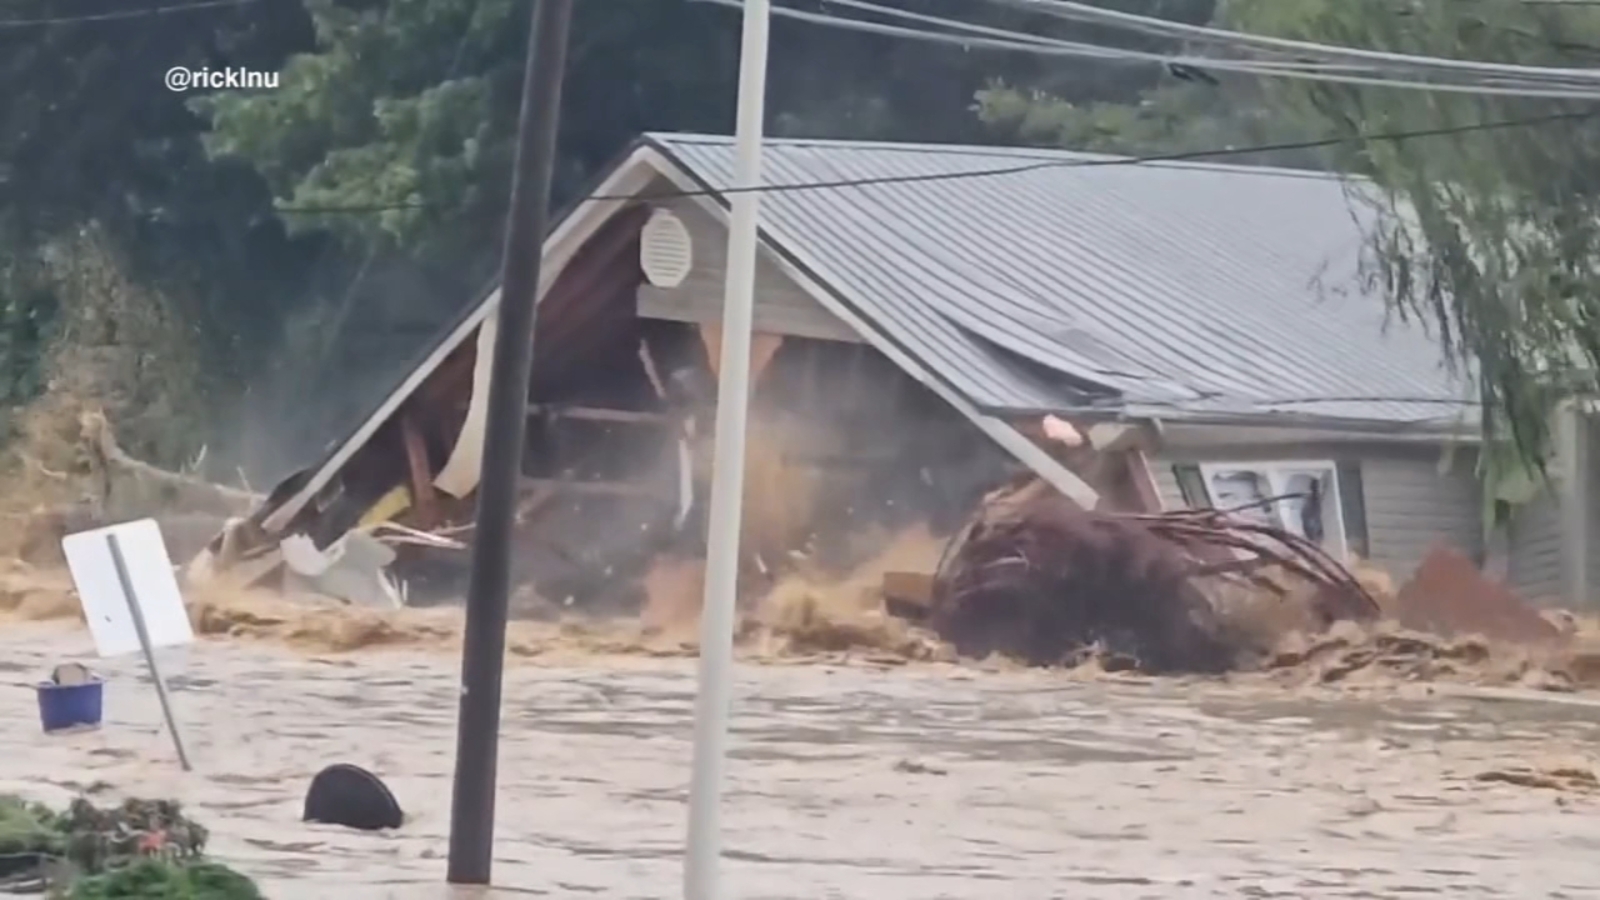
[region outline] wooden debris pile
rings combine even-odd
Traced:
[[[1379,605],[1355,577],[1316,544],[1285,530],[1251,522],[1222,511],[1188,511],[1157,514],[1122,514],[1085,511],[1038,481],[992,495],[974,519],[954,537],[937,572],[926,623],[965,656],[999,653],[1036,665],[1074,664],[1091,652],[1120,667],[1154,672],[1221,672],[1237,667],[1243,649],[1222,620],[1214,600],[1229,584],[1286,595],[1290,582],[1309,589],[1314,616],[1322,626],[1341,619],[1377,618]]]

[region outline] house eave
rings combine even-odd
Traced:
[[[1219,417],[1164,419],[1152,417],[1148,420],[1166,445],[1179,447],[1236,446],[1241,444],[1272,445],[1351,443],[1437,446],[1443,444],[1477,445],[1481,439],[1476,429],[1420,423],[1389,423],[1343,420],[1296,422],[1286,422],[1270,418],[1238,416]]]
[[[1482,439],[1475,424],[1454,419],[1439,419],[1418,421],[1361,419],[1274,412],[1197,412],[1185,410],[1164,410],[1141,405],[1120,403],[1071,408],[1010,409],[984,408],[986,413],[1011,420],[1030,420],[1055,415],[1080,423],[1118,422],[1144,424],[1176,438],[1198,435],[1208,439],[1225,432],[1235,444],[1241,440],[1273,442],[1298,440],[1415,443],[1477,443]]]

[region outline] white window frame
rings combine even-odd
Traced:
[[[1223,473],[1245,470],[1264,475],[1268,483],[1268,498],[1290,493],[1284,483],[1290,475],[1326,470],[1329,476],[1329,491],[1322,499],[1322,503],[1333,505],[1333,534],[1324,540],[1323,547],[1338,561],[1349,562],[1349,550],[1337,463],[1330,460],[1310,459],[1302,460],[1245,461],[1235,462],[1205,462],[1198,465],[1209,503],[1216,508],[1213,480]],[[1280,504],[1273,504],[1271,511],[1282,527],[1290,528]]]

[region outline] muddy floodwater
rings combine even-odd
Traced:
[[[725,815],[729,900],[849,900],[1417,897],[1587,898],[1600,896],[1600,797],[1577,784],[1542,788],[1478,780],[1489,770],[1590,766],[1600,744],[1600,713],[1580,707],[1427,697],[1415,686],[1393,696],[1289,695],[1266,686],[1093,682],[1053,673],[990,674],[952,667],[875,670],[810,665],[741,668]],[[257,878],[270,898],[442,898],[456,703],[455,660],[446,654],[375,652],[315,659],[259,643],[205,641],[188,650],[172,693],[198,771],[180,774],[152,693],[133,659],[108,665],[107,724],[101,731],[46,738],[39,731],[30,682],[55,662],[85,654],[87,635],[64,629],[1,623],[0,789],[60,803],[78,791],[179,796],[213,833],[213,853]],[[691,662],[634,659],[509,668],[501,753],[497,896],[679,898],[693,691]],[[341,760],[368,766],[388,780],[411,819],[400,832],[373,835],[298,823],[304,788],[318,767]]]

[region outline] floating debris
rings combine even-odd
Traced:
[[[1564,767],[1545,770],[1520,768],[1488,771],[1479,774],[1473,779],[1479,782],[1509,784],[1529,788],[1573,792],[1600,792],[1600,779],[1593,770],[1580,768]]]

